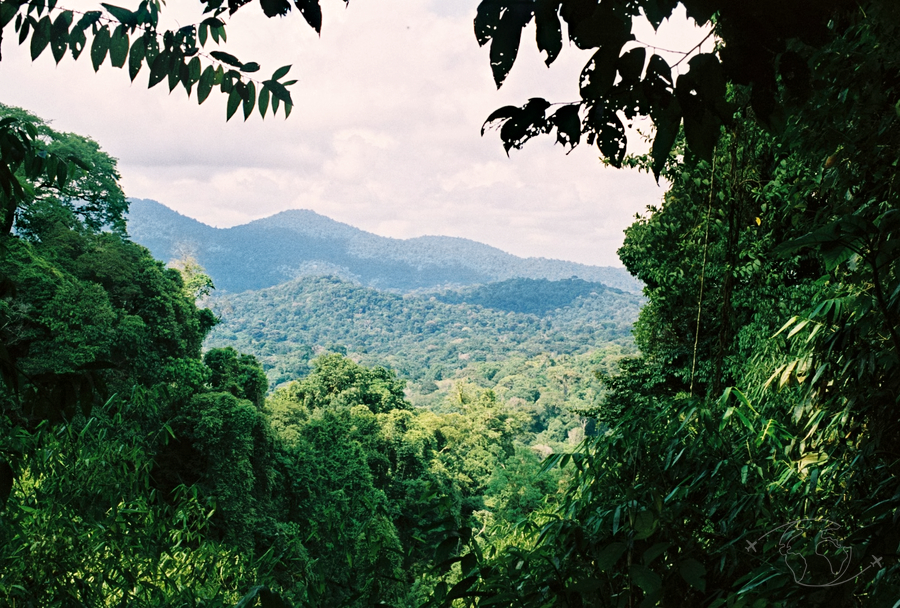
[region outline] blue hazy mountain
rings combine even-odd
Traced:
[[[641,285],[622,268],[593,266],[543,258],[521,258],[484,244],[462,238],[435,236],[401,239],[382,237],[331,219],[309,210],[291,210],[235,227],[222,229],[212,227],[178,213],[155,201],[132,198],[128,219],[128,231],[134,241],[149,248],[156,258],[166,261],[180,257],[186,252],[194,256],[213,278],[217,291],[233,293],[270,287],[302,276],[333,276],[358,284],[381,289],[402,291],[478,285],[517,278],[559,280],[574,278],[605,285],[633,293],[640,291]]]

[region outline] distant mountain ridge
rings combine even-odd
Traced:
[[[461,287],[519,278],[558,280],[576,278],[633,293],[639,292],[642,286],[622,268],[593,266],[543,258],[521,258],[484,244],[462,238],[437,236],[397,239],[379,236],[331,219],[309,210],[290,210],[246,224],[225,229],[214,228],[178,213],[155,201],[144,199],[131,199],[128,217],[128,232],[134,241],[149,248],[155,257],[167,261],[189,250],[211,275],[219,292],[240,292],[271,287],[302,276],[333,276],[366,286],[404,292],[450,286]]]

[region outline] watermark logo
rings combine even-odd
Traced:
[[[833,587],[852,581],[871,568],[881,569],[882,557],[873,557],[868,565],[853,567],[853,547],[845,547],[841,542],[840,525],[830,520],[799,519],[771,529],[753,541],[745,541],[747,553],[757,553],[769,541],[775,537],[779,553],[783,556],[783,561],[792,574],[796,584],[807,587]]]

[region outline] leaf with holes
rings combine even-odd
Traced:
[[[208,65],[203,71],[199,79],[197,93],[198,104],[202,104],[208,97],[213,87],[213,83],[215,76],[215,71],[212,66]]]
[[[490,61],[494,80],[497,88],[501,87],[513,65],[517,56],[523,28],[530,22],[533,15],[533,11],[529,4],[521,3],[515,3],[506,8],[502,13],[496,29],[492,37],[490,51]]]
[[[545,63],[548,67],[555,61],[562,48],[562,39],[561,24],[557,12],[560,5],[560,0],[536,0],[534,9],[536,30],[536,40],[538,49],[547,54]]]
[[[134,81],[142,66],[145,54],[145,42],[142,36],[134,40],[131,47],[129,55],[129,75],[131,80]]]
[[[582,99],[593,101],[598,101],[607,93],[614,83],[616,75],[616,65],[619,58],[617,49],[602,47],[592,56],[583,69],[579,79],[579,89]]]
[[[565,146],[573,148],[580,142],[581,134],[581,120],[579,114],[580,104],[569,104],[560,108],[549,117],[547,123],[557,129],[557,142]]]
[[[69,44],[69,28],[73,20],[73,15],[71,11],[63,11],[53,23],[50,43],[53,56],[57,64],[59,63],[64,56]]]
[[[95,71],[98,71],[100,66],[106,58],[110,43],[110,32],[108,26],[103,26],[96,33],[92,42],[90,51],[92,64]]]
[[[317,33],[321,34],[322,16],[321,8],[318,1],[319,0],[295,0],[295,5],[300,11],[306,21]]]

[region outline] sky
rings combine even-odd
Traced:
[[[602,166],[597,149],[583,144],[570,153],[545,135],[506,155],[496,132],[479,133],[486,116],[503,105],[521,105],[532,96],[565,103],[578,99],[577,77],[590,55],[568,44],[549,70],[535,45],[533,24],[525,30],[515,66],[499,92],[492,81],[487,47],[479,48],[471,26],[478,0],[352,0],[346,8],[340,0],[322,0],[324,18],[321,37],[309,28],[296,10],[284,18],[266,19],[256,5],[242,8],[228,24],[228,42],[220,49],[262,65],[263,76],[291,63],[293,111],[289,119],[253,116],[244,123],[241,112],[225,123],[225,97],[215,91],[201,107],[179,87],[170,94],[164,83],[148,91],[146,65],[132,85],[126,72],[105,64],[95,75],[86,51],[77,62],[67,55],[57,67],[48,50],[32,64],[26,45],[19,48],[13,35],[5,37],[0,64],[0,102],[25,108],[51,122],[55,129],[89,135],[117,160],[127,196],[151,199],[217,228],[238,225],[288,209],[307,209],[386,237],[407,238],[425,235],[457,236],[483,242],[519,256],[562,259],[588,264],[622,266],[615,254],[634,215],[659,202],[665,189],[648,174]],[[648,26],[635,32],[639,41],[667,49],[689,50],[706,36],[678,15],[654,33]],[[176,27],[199,21],[199,2],[172,2],[162,10],[162,24]],[[59,0],[60,7],[85,10],[96,6],[87,0]],[[647,146],[633,133],[628,150],[643,151]],[[116,3],[134,9],[138,2],[120,1]]]

